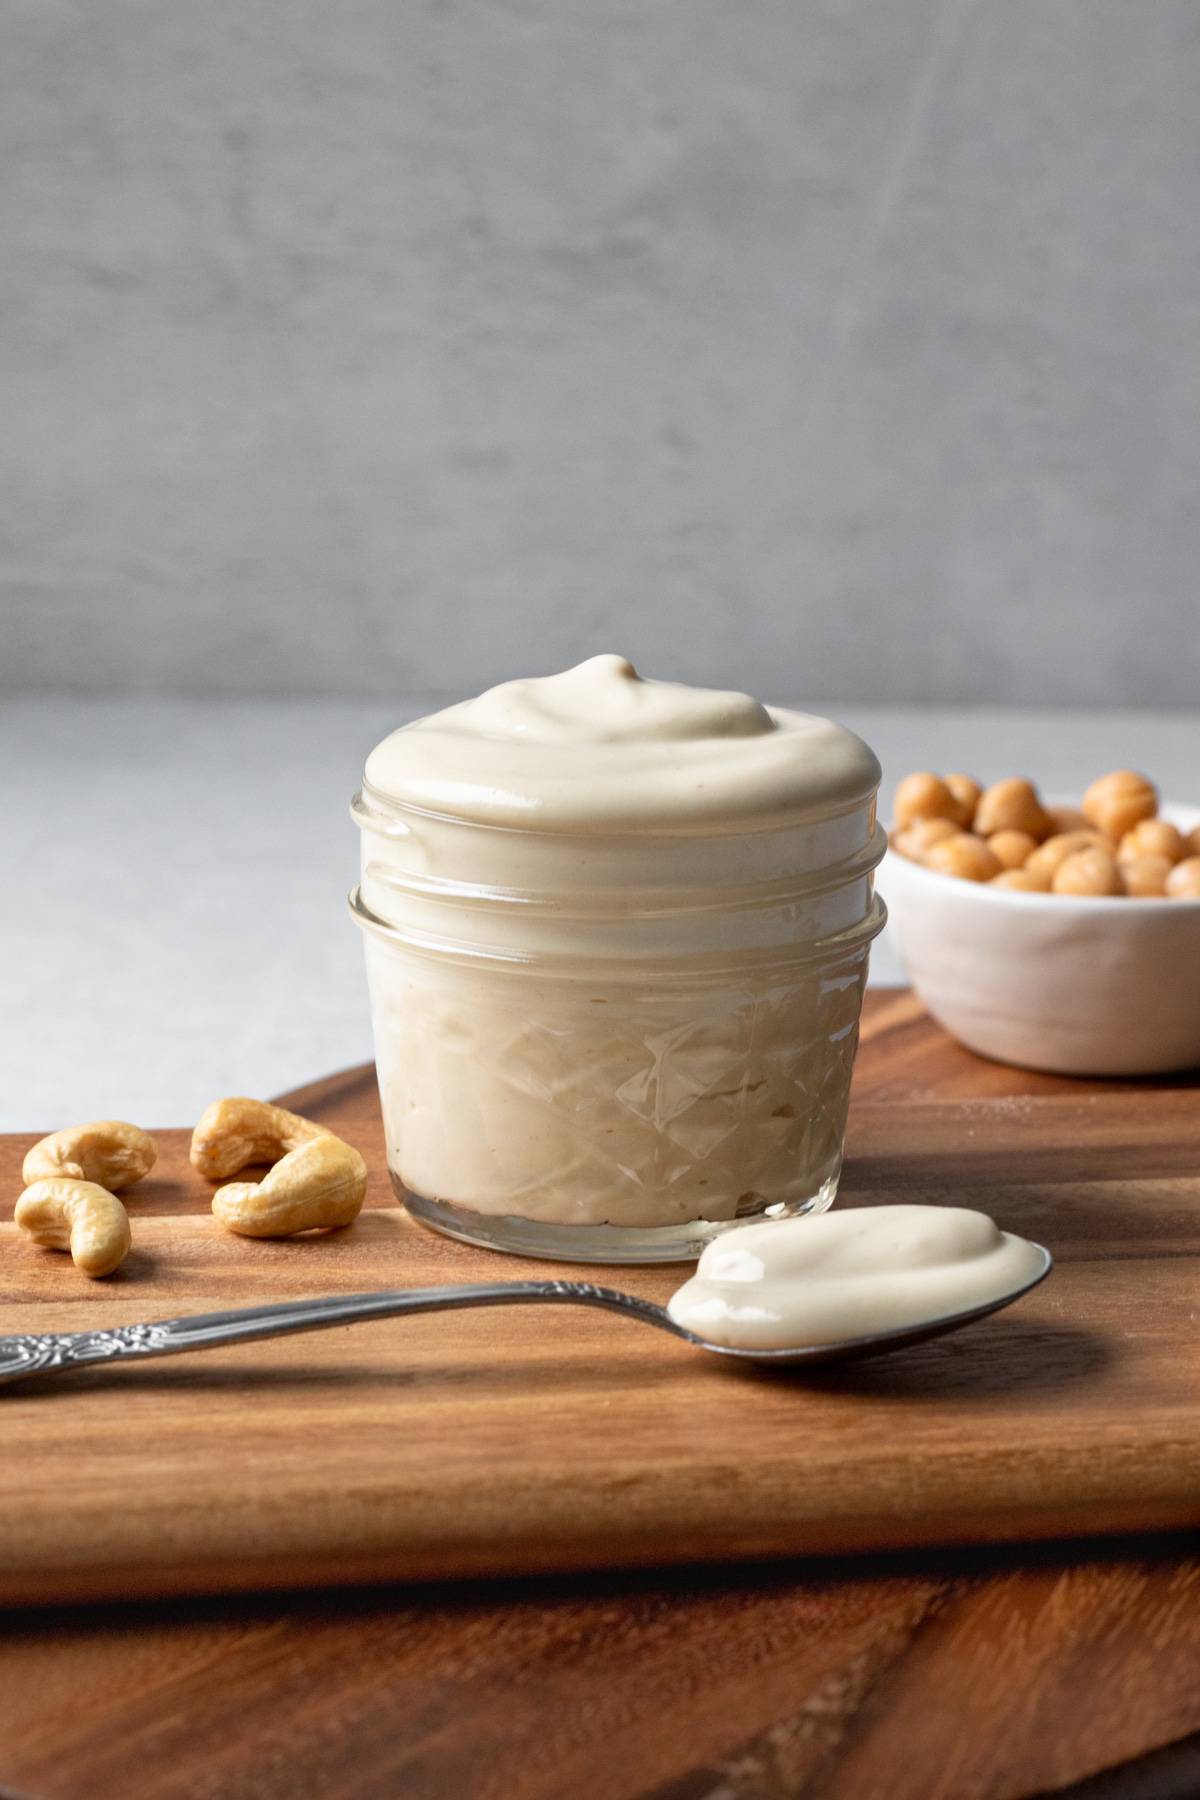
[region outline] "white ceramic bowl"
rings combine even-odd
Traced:
[[[879,882],[912,984],[934,1019],[969,1048],[987,1057],[1029,1068],[1076,1075],[1143,1075],[1200,1066],[1200,900],[1067,897],[998,889],[934,872],[889,850],[879,872]],[[1165,804],[1160,814],[1186,831],[1200,823],[1200,808]]]

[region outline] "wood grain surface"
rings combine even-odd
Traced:
[[[274,1796],[495,1796],[499,1800],[781,1800],[1003,1800],[1058,1791],[1165,1744],[1152,1763],[1088,1789],[1099,1800],[1166,1800],[1198,1792],[1200,1709],[1200,1559],[1193,1536],[1178,1536],[574,1577],[29,1611],[0,1615],[0,1790],[40,1800],[274,1800]],[[1162,1326],[1134,1291],[1146,1265],[1165,1261],[1176,1233],[1187,1240],[1186,1180],[1159,1162],[1148,1171],[1124,1166],[1122,1133],[1102,1128],[1112,1156],[1101,1172],[1043,1130],[1005,1151],[998,1122],[1009,1102],[1060,1100],[1076,1125],[1094,1090],[980,1064],[937,1034],[906,995],[870,1000],[846,1192],[873,1195],[897,1155],[909,1194],[921,1186],[919,1113],[960,1099],[993,1181],[1016,1194],[1028,1153],[1046,1188],[1067,1188],[1058,1247],[1086,1270],[1132,1262],[1123,1330],[1097,1354],[1098,1326],[1065,1358],[1061,1316],[1033,1327],[1054,1381],[1006,1335],[992,1353],[1019,1382],[985,1379],[981,1362],[918,1371],[946,1382],[949,1403],[991,1416],[1014,1396],[1032,1417],[1109,1380]],[[815,1402],[881,1409],[901,1439],[929,1399],[897,1366],[867,1389],[819,1388]],[[5,1542],[44,1495],[40,1460],[7,1441],[0,1471]],[[1143,1122],[1161,1106],[1186,1149],[1194,1091],[1182,1082],[1168,1089],[1105,1088]],[[239,1377],[171,1391],[176,1407],[205,1407],[208,1457],[220,1456],[220,1427],[247,1381]],[[305,1104],[373,1129],[370,1088],[352,1076],[312,1090]],[[123,1443],[101,1435],[75,1448],[68,1486],[109,1483]],[[328,1369],[303,1379],[258,1367],[250,1384],[259,1407],[328,1387]],[[157,1287],[169,1274],[148,1268],[131,1276],[129,1298]],[[958,1190],[954,1166],[929,1166],[930,1191]],[[152,1213],[187,1210],[161,1182]],[[1162,1409],[1162,1389],[1142,1375],[1152,1414]],[[1152,1226],[1162,1201],[1173,1223],[1166,1238]],[[1187,1380],[1197,1361],[1189,1344],[1176,1348]],[[122,1493],[127,1509],[140,1504],[136,1478]],[[156,1389],[131,1403],[158,1406]]]
[[[951,1337],[872,1363],[801,1376],[729,1364],[604,1313],[513,1309],[389,1321],[167,1361],[43,1378],[0,1391],[0,1603],[373,1580],[546,1572],[1186,1527],[1200,1523],[1200,1390],[1195,1343],[1200,1267],[1200,1112],[1193,1087],[1081,1088],[964,1100],[888,1092],[896,1078],[869,1024],[843,1195],[857,1204],[897,1198],[967,1202],[1049,1245],[1059,1262],[1049,1282],[1009,1312]],[[89,1284],[62,1254],[37,1250],[0,1225],[0,1278],[6,1330],[72,1329],[307,1294],[482,1279],[546,1268],[474,1250],[417,1227],[390,1196],[372,1079],[362,1070],[298,1101],[361,1146],[371,1166],[371,1206],[347,1232],[280,1242],[237,1239],[210,1217],[210,1188],[186,1164],[186,1132],[163,1132],[155,1178],[129,1193],[136,1249],[114,1280]],[[679,1280],[678,1269],[620,1271],[628,1288],[662,1300]],[[23,1140],[6,1140],[0,1190],[14,1191]]]

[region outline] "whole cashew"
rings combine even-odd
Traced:
[[[269,1103],[245,1097],[230,1097],[216,1101],[204,1112],[193,1133],[190,1150],[191,1164],[209,1179],[221,1179],[252,1163],[273,1163],[305,1142],[328,1134],[323,1127]]]
[[[124,1259],[132,1243],[129,1222],[123,1203],[107,1189],[91,1182],[62,1177],[38,1180],[22,1194],[15,1208],[14,1223],[36,1243],[51,1248],[70,1251],[75,1266],[88,1277],[99,1278],[112,1273]]]
[[[136,1126],[120,1120],[101,1120],[66,1128],[43,1138],[28,1151],[23,1164],[23,1178],[27,1186],[42,1180],[64,1177],[99,1185],[115,1193],[142,1179],[156,1162],[157,1150],[154,1139]]]
[[[366,1163],[355,1149],[326,1131],[288,1151],[260,1183],[230,1183],[218,1189],[211,1202],[214,1215],[232,1232],[252,1237],[277,1237],[320,1228],[328,1229],[347,1225],[358,1215],[365,1197],[367,1177]]]

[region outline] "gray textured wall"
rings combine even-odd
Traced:
[[[439,694],[616,646],[653,669],[793,696],[1195,702],[1200,555],[1200,5],[1186,0],[380,0],[9,0],[3,11],[3,407],[0,679],[9,685]]]

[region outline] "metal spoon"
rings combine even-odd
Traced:
[[[1040,1282],[1053,1266],[1050,1254],[1037,1245],[1042,1262],[1036,1274],[1021,1287],[995,1300],[915,1325],[834,1343],[774,1349],[742,1349],[710,1342],[677,1325],[662,1306],[619,1291],[584,1282],[545,1280],[386,1291],[319,1298],[72,1333],[0,1337],[0,1384],[38,1374],[133,1358],[148,1359],[412,1313],[536,1302],[601,1307],[662,1330],[707,1351],[771,1365],[821,1364],[873,1355],[915,1344],[954,1330],[1009,1305]]]

